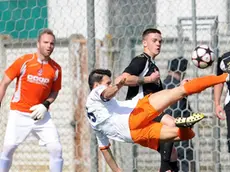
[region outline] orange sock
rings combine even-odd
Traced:
[[[188,140],[194,137],[195,135],[195,134],[191,128],[179,128],[178,131],[178,137],[182,140]]]
[[[190,81],[184,84],[184,87],[186,91],[187,95],[192,95],[190,94],[198,93],[209,87],[213,86],[217,84],[226,82],[226,78],[228,77],[228,74],[226,73],[223,74],[218,76],[212,75],[201,77],[193,79]]]

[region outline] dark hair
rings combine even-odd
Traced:
[[[168,70],[175,72],[184,72],[187,68],[188,60],[183,57],[178,57],[176,58],[175,58],[171,60],[169,60],[168,65]]]
[[[149,28],[145,30],[142,34],[142,40],[144,40],[144,39],[148,34],[153,33],[157,33],[161,34],[160,30],[153,28]]]
[[[90,90],[92,90],[95,82],[101,82],[101,81],[104,75],[105,76],[111,77],[111,71],[106,69],[94,69],[89,75],[88,79],[88,83],[90,88]]]
[[[39,34],[38,39],[38,43],[40,40],[42,35],[47,34],[52,35],[54,38],[55,41],[55,36],[52,30],[47,28],[45,29]]]

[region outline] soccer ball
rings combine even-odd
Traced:
[[[200,45],[198,46],[197,46],[194,50],[192,54],[192,58],[191,58],[194,65],[199,68],[204,69],[212,65],[213,62],[215,61],[216,57],[212,49],[207,45]]]

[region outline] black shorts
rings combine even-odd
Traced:
[[[230,114],[230,102],[228,102],[224,107],[225,112],[226,114]]]
[[[152,120],[156,122],[161,122],[161,120],[165,114],[163,111],[162,113],[155,118]]]

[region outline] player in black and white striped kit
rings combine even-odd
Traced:
[[[216,115],[219,119],[223,120],[226,118],[227,126],[227,141],[228,151],[230,154],[230,84],[228,81],[227,86],[228,89],[224,104],[224,109],[222,108],[220,100],[221,100],[221,96],[223,91],[224,85],[224,83],[219,84],[214,86],[214,95],[215,111]],[[225,53],[220,57],[218,58],[217,69],[217,75],[219,75],[223,74],[223,67],[225,67],[224,64],[230,63],[230,55],[230,51]],[[222,60],[226,60],[229,61],[229,62],[221,63]],[[226,113],[226,117],[225,116]]]
[[[161,83],[159,69],[156,65],[154,60],[156,56],[160,53],[162,41],[161,32],[157,29],[151,28],[145,30],[142,35],[142,43],[144,48],[144,52],[132,59],[132,60],[128,66],[124,71],[122,75],[127,78],[125,85],[129,86],[127,95],[126,100],[143,98],[146,94],[153,93],[163,90],[162,81]],[[178,171],[177,162],[177,157],[176,148],[172,149],[174,144],[172,143],[161,143],[159,151],[161,154],[161,163],[160,172],[174,172]],[[174,118],[167,114],[163,113],[154,119],[154,121],[161,122],[166,125],[170,126],[175,127]],[[136,155],[136,148],[134,145],[134,159]],[[171,156],[172,152],[174,154]]]

